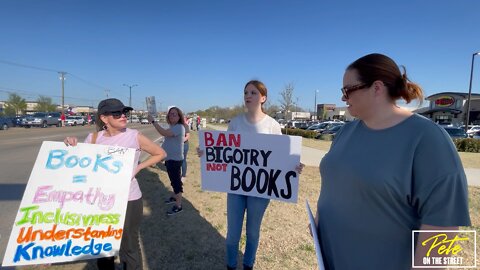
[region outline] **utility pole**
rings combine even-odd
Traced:
[[[469,88],[468,97],[468,101],[466,113],[465,128],[465,132],[467,132],[469,123],[470,116],[471,100],[471,93],[473,76],[474,64],[475,57],[476,55],[480,55],[480,52],[477,52],[472,55],[472,59],[471,70]]]
[[[106,89],[105,90],[105,94],[107,99],[109,96],[109,94],[108,94],[110,90]]]
[[[129,94],[130,92],[129,101],[129,107],[132,107],[131,100],[131,89],[134,87],[139,86],[136,84],[131,85],[123,84],[123,86],[129,87]],[[130,114],[130,124],[132,121],[132,114]]]
[[[61,115],[62,127],[66,126],[65,125],[65,121],[64,106],[64,84],[66,72],[57,72],[59,73],[61,77],[60,77],[62,85],[62,92],[61,109]]]

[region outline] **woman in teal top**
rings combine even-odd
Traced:
[[[349,113],[359,119],[345,125],[337,135],[329,151],[320,163],[322,185],[317,207],[316,223],[326,269],[410,269],[412,265],[412,230],[457,230],[459,226],[469,225],[468,196],[466,177],[456,149],[448,135],[443,129],[428,119],[396,106],[396,100],[403,99],[408,103],[414,99],[423,100],[422,88],[408,80],[405,72],[401,73],[395,62],[387,56],[379,54],[369,54],[355,61],[346,70],[343,81],[342,100],[347,104]],[[418,245],[416,258],[425,256],[425,248]],[[427,236],[422,233],[418,239],[423,240]],[[415,265],[422,263],[416,260]]]

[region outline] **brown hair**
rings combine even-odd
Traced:
[[[174,125],[179,123],[183,125],[186,125],[184,116],[182,111],[177,107],[172,107],[168,110],[167,115],[167,119],[166,119],[168,124],[173,126]],[[169,114],[172,109],[174,109],[176,110],[179,117],[179,121],[176,123],[171,123],[169,118]]]
[[[401,72],[397,64],[390,58],[382,54],[374,53],[362,57],[350,64],[347,68],[347,70],[356,70],[359,76],[360,81],[369,85],[373,84],[377,80],[382,81],[388,90],[389,97],[394,101],[402,98],[408,103],[417,98],[422,104],[424,95],[421,87],[417,84],[410,81],[407,76],[405,67],[401,66],[403,70],[403,75]]]
[[[101,119],[101,114],[97,111],[95,119],[96,129],[98,132],[104,130],[105,124]]]
[[[258,80],[251,80],[245,84],[244,91],[249,84],[250,84],[256,87],[262,96],[268,97],[268,91],[264,83]],[[264,111],[263,106],[263,105],[266,101],[261,104],[262,106],[262,111]]]

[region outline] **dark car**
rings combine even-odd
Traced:
[[[16,127],[20,127],[24,126],[24,122],[27,116],[17,116],[12,119],[13,122],[13,126]]]
[[[467,135],[467,134],[464,129],[463,129],[459,127],[444,127],[444,128],[452,139],[461,139],[469,137]]]
[[[12,118],[8,117],[0,117],[0,130],[6,130],[11,127],[13,126]]]
[[[322,132],[320,133],[323,134],[335,134],[344,126],[342,125],[335,125],[331,126]]]

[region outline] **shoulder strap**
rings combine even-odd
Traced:
[[[98,136],[98,132],[94,132],[92,135],[92,137],[91,144],[95,144],[96,142],[96,140]]]

